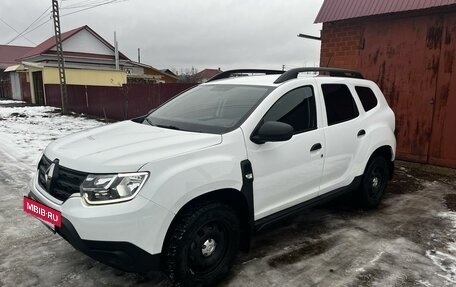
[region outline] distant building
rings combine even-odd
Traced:
[[[86,25],[61,34],[65,60],[66,78],[67,85],[105,86],[110,87],[119,87],[127,83],[127,79],[136,77],[147,78],[151,81],[155,80],[159,82],[174,81],[171,77],[150,66],[132,61],[119,51],[119,70],[116,70],[115,49],[112,45],[93,30]],[[36,46],[26,51],[17,59],[18,64],[7,67],[6,72],[23,74],[21,79],[29,84],[22,83],[22,99],[33,103],[46,104],[46,97],[47,87],[60,84],[59,77],[55,37],[53,36]]]
[[[217,75],[222,72],[220,69],[220,68],[216,69],[205,69],[195,74],[194,76],[197,82],[202,83],[206,82],[207,81],[211,78]]]
[[[178,83],[179,78],[170,71],[168,70],[170,73],[157,69],[149,65],[132,61],[127,62],[132,66],[125,69],[127,73],[127,79],[129,83],[146,83],[150,82],[157,83]]]
[[[11,98],[20,100],[22,97],[21,86],[20,82],[19,73],[10,73],[4,71],[12,65],[16,65],[20,63],[17,59],[32,49],[32,47],[16,46],[4,45],[0,45],[0,97]]]
[[[177,77],[177,75],[169,69],[160,69],[161,72],[166,74],[170,74],[169,75]]]

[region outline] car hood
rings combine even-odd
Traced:
[[[88,130],[64,137],[49,144],[45,151],[45,156],[52,160],[58,159],[61,166],[80,171],[92,173],[103,173],[130,172],[139,170],[144,164],[206,148],[221,143],[222,135],[189,132],[162,128],[128,121],[125,121]]]

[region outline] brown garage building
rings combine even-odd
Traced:
[[[398,158],[414,161],[452,167],[456,168],[456,4],[456,0],[325,0],[315,22],[324,24],[321,35],[321,66],[329,66],[354,69],[361,71],[365,77],[378,83],[396,114],[396,128]]]

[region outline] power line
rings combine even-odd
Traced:
[[[83,8],[79,10],[65,14],[68,15],[72,13],[77,13],[77,12],[86,10],[109,4],[114,4],[126,1],[128,0],[97,0],[99,1],[90,2],[84,1],[76,3],[72,5],[67,6],[63,9],[61,10],[67,10]]]
[[[85,3],[85,4],[88,3],[95,1],[101,1],[99,0],[85,0],[81,1],[75,3],[69,4],[65,7],[73,7],[79,5],[81,5]],[[68,2],[71,0],[65,0]],[[106,0],[102,0],[104,1]]]
[[[9,44],[20,37],[26,34],[27,30],[28,30],[36,23],[41,21],[41,19],[45,14],[51,7],[50,5],[41,15],[37,18],[26,28],[12,39],[8,42],[5,44]]]
[[[78,8],[84,8],[102,3],[108,1],[106,0],[85,0],[76,3],[70,4],[64,8],[61,8],[61,10],[75,9]]]
[[[19,33],[16,29],[7,23],[7,22],[0,18],[1,23],[2,22],[10,28],[16,32]],[[35,43],[31,40],[26,37],[24,37],[24,38],[33,44],[36,45],[36,43]]]
[[[129,0],[84,0],[67,6],[66,5],[65,9],[72,9],[83,8],[76,11],[70,12],[59,16],[62,17],[74,14],[105,5],[118,3],[127,1]],[[19,32],[4,21],[0,19],[3,22],[16,32],[19,34],[5,44],[9,44],[14,41],[20,37],[22,37],[26,39],[30,42],[36,45],[36,44],[25,36],[30,33],[41,27],[51,21],[51,17],[44,22],[40,23],[44,18],[43,17],[46,13],[52,6],[49,6],[43,13],[30,24],[27,28],[20,32]],[[60,0],[63,2],[69,0]],[[39,26],[32,27],[37,24]],[[58,10],[63,10],[62,8]]]
[[[34,31],[44,25],[51,21],[51,18],[47,20],[31,30],[30,30],[23,34],[24,35],[28,34]]]
[[[129,0],[110,0],[97,4],[95,4],[85,8],[73,12],[65,13],[67,14],[62,14],[61,17],[67,16],[70,15],[84,11],[98,7],[110,4],[118,3],[127,1]]]

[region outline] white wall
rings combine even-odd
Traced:
[[[89,32],[84,29],[79,32],[63,42],[63,51],[73,52],[88,53],[108,55],[114,55],[114,51],[105,45],[99,40]],[[52,50],[56,50],[55,46]]]
[[[21,89],[20,81],[18,72],[10,72],[10,77],[12,92],[12,98],[16,100],[22,100]]]

